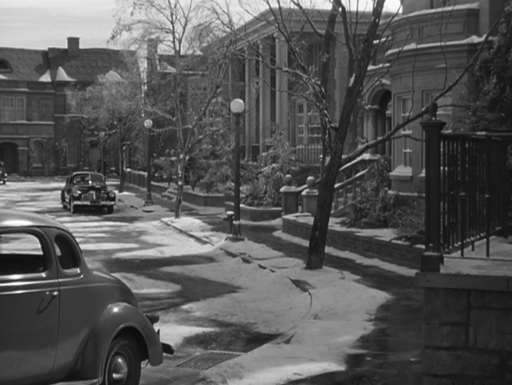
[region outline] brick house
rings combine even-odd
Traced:
[[[385,42],[386,50],[369,70],[369,84],[374,84],[365,96],[364,136],[371,140],[383,134],[393,126],[399,123],[409,115],[417,112],[430,103],[432,97],[458,76],[476,51],[479,43],[501,13],[505,4],[505,0],[402,0],[403,13],[394,19],[390,26],[390,33]],[[378,148],[377,152],[390,156],[392,170],[390,175],[392,180],[392,190],[404,193],[420,193],[424,191],[425,165],[424,134],[418,122],[414,122],[398,133],[389,145]],[[466,89],[463,81],[462,83],[438,102],[441,107],[438,114],[439,118],[447,122],[447,129],[464,129],[461,119],[464,111],[453,106],[464,102]]]
[[[383,38],[377,59],[369,69],[363,104],[364,111],[348,141],[348,149],[353,148],[359,139],[375,139],[412,114],[430,103],[433,96],[443,88],[443,83],[452,81],[462,71],[475,52],[484,35],[502,11],[505,0],[402,0],[403,13],[392,20]],[[246,160],[253,160],[271,144],[271,138],[276,129],[284,129],[300,164],[318,164],[320,152],[320,132],[318,115],[301,95],[298,85],[282,67],[294,67],[286,41],[281,36],[270,11],[265,11],[247,22],[238,31],[240,38],[237,46],[241,54],[233,59],[229,81],[231,98],[240,97],[246,102],[246,109],[242,145]],[[408,194],[422,193],[424,189],[425,166],[424,135],[418,121],[408,126],[395,136],[391,142],[379,146],[373,151],[391,157],[392,190]],[[299,10],[285,9],[281,20],[300,46],[308,65],[319,65],[320,42]],[[336,31],[335,61],[331,68],[332,87],[330,104],[331,112],[335,117],[342,106],[344,91],[348,81],[346,74],[347,54],[341,26]],[[439,117],[448,122],[448,129],[459,129],[463,111],[452,106],[464,99],[465,87],[463,83],[440,101]],[[311,21],[321,30],[325,27],[328,10],[308,10]],[[364,32],[365,25],[363,13],[360,32]]]
[[[125,56],[133,53],[118,50],[99,48],[80,48],[78,37],[68,37],[67,48],[49,48],[45,50],[0,47],[0,159],[5,162],[8,172],[26,175],[45,175],[68,171],[80,167],[96,167],[98,155],[97,143],[93,141],[86,143],[78,116],[73,113],[72,99],[68,96],[70,91],[83,88],[93,83],[99,75],[105,74],[112,70],[125,68]]]

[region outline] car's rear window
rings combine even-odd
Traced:
[[[42,246],[40,240],[33,234],[22,232],[12,232],[8,233],[0,233],[0,275],[25,274],[40,273],[46,271],[48,267],[45,260]]]

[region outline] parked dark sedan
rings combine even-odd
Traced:
[[[116,197],[115,192],[107,188],[105,177],[99,173],[88,171],[79,171],[74,173],[66,179],[65,185],[61,192],[61,203],[63,207],[69,209],[71,213],[75,213],[78,207],[93,207],[103,209],[105,207],[108,213],[113,213]]]
[[[162,347],[159,337],[152,324],[158,321],[158,315],[145,315],[138,309],[135,297],[128,287],[116,278],[108,274],[89,270],[83,258],[79,245],[68,230],[50,217],[10,210],[0,209],[0,384],[19,385],[31,384],[35,385],[66,381],[97,380],[100,385],[135,385],[139,383],[142,360],[148,360],[151,365],[159,365],[162,361]]]

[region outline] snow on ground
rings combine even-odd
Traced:
[[[219,297],[191,303],[181,307],[196,315],[237,324],[246,324],[259,332],[281,334],[278,339],[239,357],[216,366],[206,371],[205,375],[215,383],[235,385],[253,385],[280,384],[292,380],[331,371],[344,370],[346,354],[354,351],[353,345],[360,336],[370,331],[372,327],[372,317],[378,306],[390,298],[388,294],[365,286],[356,282],[358,277],[329,268],[313,271],[303,269],[301,263],[265,246],[248,241],[240,242],[226,242],[219,246],[229,251],[243,254],[242,258],[221,261],[203,266],[199,265],[167,267],[163,270],[230,283],[240,287],[239,291]],[[276,261],[279,268],[274,267]]]
[[[181,286],[170,282],[151,279],[136,274],[128,273],[111,273],[125,283],[135,294],[149,294],[170,295],[181,290]]]
[[[261,245],[251,242],[223,242],[215,246],[200,244],[193,239],[177,232],[157,220],[140,220],[128,225],[115,221],[115,215],[106,221],[93,216],[75,217],[66,223],[74,233],[83,236],[82,243],[90,262],[101,264],[105,258],[133,258],[170,257],[189,254],[198,254],[218,248],[241,255],[241,258],[231,258],[219,253],[215,262],[204,265],[183,265],[161,268],[167,271],[224,282],[241,288],[236,292],[187,304],[181,309],[193,315],[248,326],[260,332],[281,334],[279,338],[248,353],[207,370],[204,374],[216,383],[235,385],[274,385],[320,373],[344,369],[347,354],[354,351],[354,344],[360,336],[372,329],[372,318],[378,306],[390,298],[388,294],[357,283],[358,277],[329,268],[313,271],[303,269],[302,262]],[[162,341],[179,346],[185,337],[216,330],[210,327],[183,325],[175,311],[161,314],[160,324]],[[162,290],[177,290],[178,286],[147,278],[134,273],[119,276],[137,291],[152,293]],[[210,229],[202,222],[184,217],[173,224],[195,233],[207,233]],[[140,210],[141,201],[125,193],[122,197],[123,214],[130,213],[145,216]],[[97,247],[103,235],[115,230],[118,235],[117,249],[107,253]],[[124,245],[138,244],[138,248],[127,250]],[[158,209],[157,214],[169,213],[164,209]],[[55,197],[51,196],[44,197],[48,202]],[[95,236],[87,237],[89,230]]]

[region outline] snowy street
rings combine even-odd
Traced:
[[[360,284],[360,276],[330,268],[319,271],[305,271],[301,261],[250,240],[238,243],[224,241],[225,233],[214,231],[200,220],[185,216],[178,220],[172,219],[169,211],[159,206],[143,207],[143,202],[132,193],[120,193],[114,214],[108,215],[86,211],[72,215],[60,206],[59,191],[62,186],[61,181],[41,179],[41,181],[11,182],[0,188],[0,206],[49,214],[68,227],[77,239],[91,268],[110,272],[122,280],[133,290],[143,310],[160,313],[159,329],[162,341],[173,345],[177,352],[174,356],[166,356],[164,365],[144,368],[142,383],[148,385],[171,384],[211,384],[264,385],[279,384],[332,372],[344,372],[349,354],[357,354],[356,340],[372,330],[372,323],[377,308],[391,298],[386,292]],[[185,233],[198,233],[209,242],[201,242]]]

